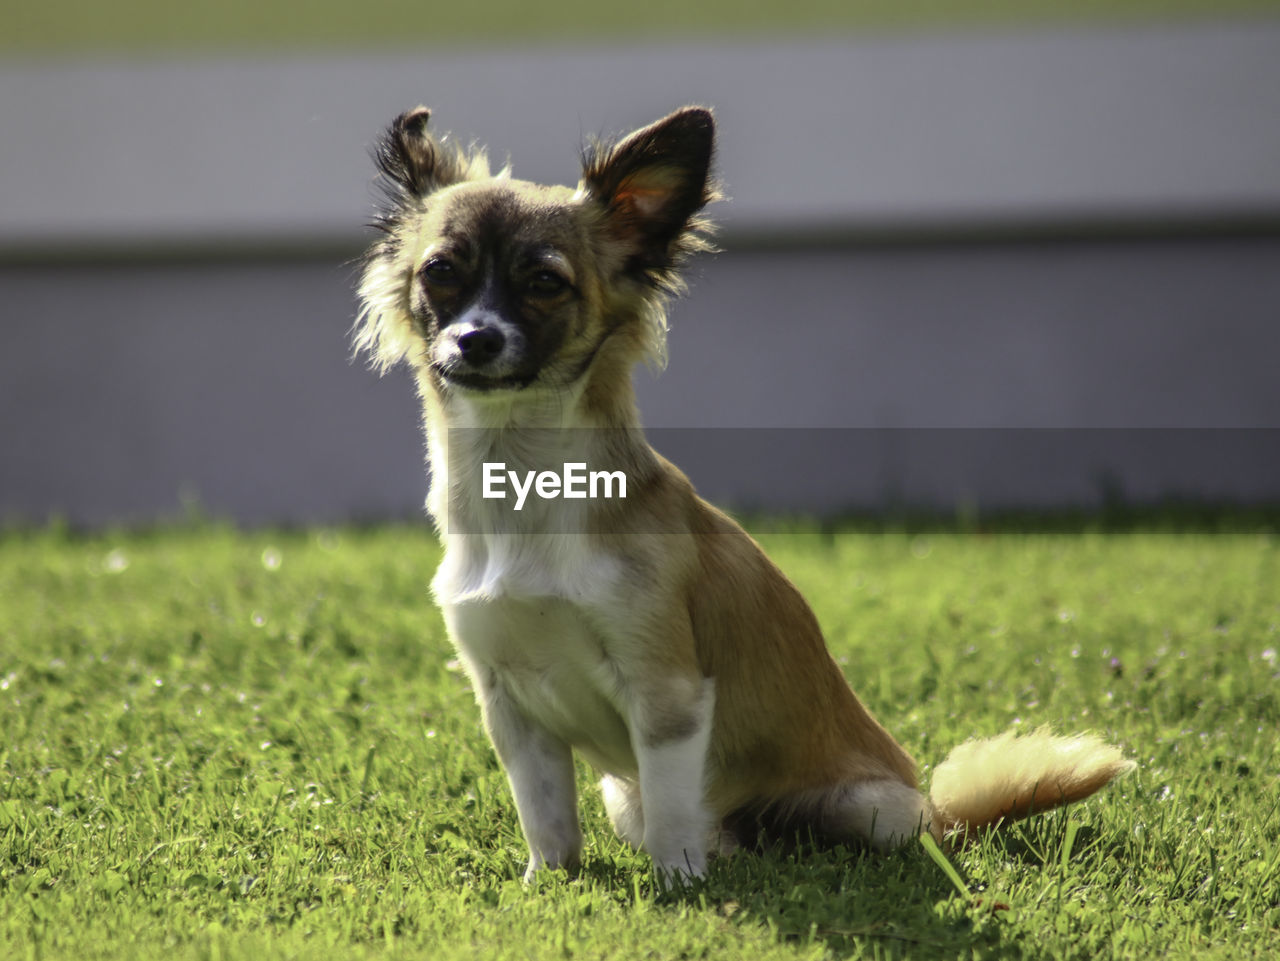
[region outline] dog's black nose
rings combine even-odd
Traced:
[[[485,326],[470,330],[458,337],[457,344],[464,361],[474,366],[484,366],[496,358],[502,351],[505,344],[505,337],[497,328]]]

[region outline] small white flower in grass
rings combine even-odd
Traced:
[[[269,546],[263,550],[261,557],[262,566],[267,570],[273,572],[279,569],[282,564],[283,559],[281,551],[274,547]]]
[[[1261,652],[1261,657],[1270,667],[1275,667],[1277,662],[1277,652],[1275,648],[1267,648]]]
[[[127,569],[129,565],[129,560],[123,551],[117,548],[109,552],[104,559],[103,564],[103,568],[107,573],[117,574],[121,573]]]

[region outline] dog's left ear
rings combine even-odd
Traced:
[[[628,265],[655,283],[664,284],[686,254],[706,246],[699,233],[709,230],[709,225],[696,215],[717,194],[710,177],[714,145],[714,120],[709,109],[689,106],[634,132],[611,147],[593,149],[584,156],[583,185],[590,196],[603,205],[612,233],[628,249]]]

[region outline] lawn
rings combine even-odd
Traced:
[[[192,53],[247,51],[274,54],[322,50],[362,50],[373,53],[447,49],[459,44],[559,44],[573,42],[629,43],[639,40],[701,39],[710,40],[869,31],[999,29],[1050,25],[1164,23],[1208,18],[1225,19],[1276,14],[1277,0],[873,0],[792,0],[788,4],[737,0],[650,0],[641,7],[584,0],[548,0],[534,5],[522,0],[492,0],[484,4],[424,4],[416,0],[367,0],[359,4],[320,0],[305,6],[260,0],[229,0],[176,4],[163,0],[122,0],[108,5],[92,0],[65,0],[56,4],[14,4],[6,12],[0,50],[28,57],[112,53],[175,56]]]
[[[897,532],[786,530],[762,532],[766,547],[813,601],[834,651],[865,700],[927,768],[959,740],[1017,725],[1103,732],[1139,762],[1138,770],[1088,802],[1008,829],[944,857],[917,844],[887,858],[840,850],[740,856],[716,863],[707,882],[680,893],[658,891],[645,861],[612,838],[588,771],[581,771],[588,858],[582,876],[520,884],[524,853],[508,791],[425,589],[440,549],[421,527],[244,533],[213,525],[83,536],[56,529],[0,534],[0,957],[17,959],[552,958],[1230,958],[1280,956],[1280,825],[1277,738],[1280,722],[1280,536],[1241,522],[1228,533],[1153,531],[980,534],[958,528]]]

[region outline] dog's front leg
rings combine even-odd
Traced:
[[[522,829],[530,854],[525,881],[543,867],[575,869],[580,863],[582,839],[577,810],[574,768],[570,746],[530,719],[514,700],[497,673],[486,667],[472,671],[487,731],[509,779]]]
[[[704,876],[712,818],[706,802],[706,769],[714,709],[714,683],[711,679],[683,677],[642,687],[632,707],[632,739],[639,770],[639,783],[644,824],[643,846],[653,859],[657,873],[670,880]]]

